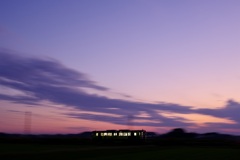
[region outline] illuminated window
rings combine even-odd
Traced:
[[[107,133],[105,131],[104,136],[107,136]]]
[[[112,134],[115,136],[117,136],[117,133]]]
[[[96,136],[98,136],[98,133],[96,133]]]
[[[121,132],[120,131],[119,136],[123,136],[125,135]]]
[[[127,132],[129,133],[126,135],[131,136],[131,132]]]
[[[128,133],[126,132],[122,134],[124,135],[122,136],[128,136]]]
[[[138,133],[134,132],[134,136],[137,136],[137,134]]]
[[[101,136],[104,136],[104,133],[101,133]]]
[[[107,133],[108,136],[112,136],[112,133]]]

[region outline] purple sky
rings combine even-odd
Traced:
[[[22,133],[24,124],[24,114],[27,110],[32,112],[32,133],[38,133],[79,132],[84,130],[105,129],[119,129],[126,128],[130,122],[133,128],[152,130],[160,133],[176,127],[183,127],[190,131],[206,132],[211,131],[240,134],[239,126],[240,120],[236,114],[240,109],[240,72],[240,47],[239,43],[240,33],[240,1],[236,0],[116,0],[43,0],[39,1],[25,0],[0,0],[0,7],[0,132],[7,132]],[[46,122],[50,128],[44,127]],[[59,124],[59,120],[64,122]]]

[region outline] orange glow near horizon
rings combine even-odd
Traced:
[[[219,123],[232,124],[236,124],[236,122],[232,120],[221,118],[216,117],[208,115],[198,114],[194,113],[186,114],[178,113],[174,113],[158,111],[158,115],[159,114],[166,117],[171,118],[183,118],[183,120],[181,120],[181,121],[194,123],[200,125],[206,125],[208,123]]]
[[[65,113],[74,113],[78,114],[81,113],[86,114],[106,116],[119,118],[120,116],[116,114],[112,114],[99,112],[87,111],[82,111],[70,106],[67,107],[65,106],[53,104],[49,102],[43,102],[38,106],[29,106],[21,104],[12,103],[1,101],[0,110],[0,122],[1,120],[0,130],[1,132],[16,133],[24,134],[24,113],[27,111],[32,113],[31,122],[31,134],[40,134],[69,133],[78,133],[86,131],[101,130],[108,130],[131,129],[143,129],[148,131],[152,131],[156,132],[161,133],[165,132],[173,128],[165,126],[161,121],[152,120],[148,119],[140,119],[143,118],[149,118],[150,115],[143,111],[139,111],[139,114],[132,121],[131,126],[126,119],[126,124],[121,125],[119,124],[114,124],[110,122],[106,122],[93,120],[88,120],[77,118],[70,117]],[[159,111],[155,111],[160,115],[169,118],[182,118],[181,121],[185,122],[189,122],[195,124],[198,126],[206,127],[208,123],[213,123],[236,124],[233,120],[215,117],[213,116],[191,113],[193,114],[186,114],[167,112]],[[152,123],[157,124],[154,126],[138,126],[138,123]],[[7,110],[5,106],[7,106],[11,109]]]

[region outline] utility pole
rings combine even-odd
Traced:
[[[133,124],[132,124],[134,116],[130,115],[128,115],[128,129],[131,130],[133,129]]]

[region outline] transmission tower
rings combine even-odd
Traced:
[[[27,111],[26,113],[25,111],[24,120],[24,134],[27,134],[25,135],[30,134],[31,134],[31,124],[32,116],[32,112]]]

